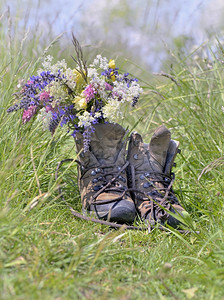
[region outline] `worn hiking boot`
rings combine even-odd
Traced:
[[[78,183],[81,196],[83,210],[100,219],[108,220],[112,222],[129,223],[135,219],[136,213],[135,205],[128,192],[127,184],[126,169],[127,165],[126,158],[126,153],[127,133],[120,125],[116,124],[107,123],[105,124],[98,124],[94,125],[94,131],[91,135],[91,139],[88,152],[83,152],[83,138],[82,134],[77,134],[75,141],[78,155]]]
[[[172,184],[174,180],[174,175],[171,171],[178,149],[179,143],[171,139],[171,132],[164,126],[160,126],[155,132],[149,144],[144,144],[140,134],[133,132],[131,136],[128,151],[128,155],[127,160],[131,163],[128,167],[128,174],[129,186],[133,200],[134,200],[138,211],[143,219],[149,224],[149,228],[156,223],[164,224],[166,223],[174,227],[181,223],[175,218],[169,214],[169,211],[177,215],[183,215],[185,211],[184,210],[179,203],[172,190]]]

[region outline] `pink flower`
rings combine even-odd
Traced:
[[[49,100],[50,94],[51,93],[45,91],[43,92],[39,95],[40,99],[40,101],[47,102]]]
[[[33,80],[28,80],[27,83],[28,85],[33,84]]]
[[[115,97],[119,98],[120,97],[118,93],[116,91],[112,93],[112,96]]]
[[[35,114],[37,110],[37,107],[33,105],[31,105],[28,109],[23,111],[23,113],[22,120],[23,124],[27,123]]]
[[[94,88],[93,88],[91,84],[89,84],[85,89],[83,92],[83,94],[84,94],[86,98],[86,100],[87,104],[90,100],[94,98],[94,94],[96,94],[96,92]]]
[[[50,104],[46,106],[45,109],[47,113],[53,110],[52,105]]]
[[[105,83],[105,89],[108,90],[112,91],[113,87],[109,84],[106,82]]]

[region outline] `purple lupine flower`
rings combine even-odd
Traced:
[[[91,134],[96,130],[91,126],[87,126],[89,127],[85,127],[85,129],[83,133],[83,151],[85,152],[89,151],[89,148],[91,140]]]
[[[52,116],[52,120],[51,118],[49,125],[49,130],[52,134],[53,135],[61,119],[61,117],[57,112],[53,111],[51,112]]]
[[[57,113],[58,112],[52,111],[52,118],[53,120],[57,120],[59,117]]]
[[[67,124],[71,121],[72,121],[77,117],[73,110],[74,109],[74,105],[72,104],[73,105],[63,107],[63,109],[60,107],[54,108],[54,111],[52,111],[52,119],[55,120],[59,120],[62,127]],[[73,125],[75,125],[74,123]]]
[[[75,138],[77,133],[80,131],[76,129],[72,132],[71,137],[72,135],[74,139]]]
[[[31,76],[30,78],[23,87],[21,91],[21,98],[22,98],[19,104],[15,104],[6,111],[11,112],[19,109],[23,109],[27,110],[31,106],[37,106],[43,105],[43,101],[40,98],[41,94],[43,97],[43,93],[39,94],[40,91],[44,90],[45,87],[51,82],[57,78],[61,79],[59,71],[57,75],[55,75],[49,72],[51,71],[46,71],[48,72],[43,72],[38,76]],[[47,96],[45,93],[45,100],[47,100],[46,96]]]
[[[60,118],[61,117],[64,115],[65,115],[65,111],[61,108],[59,106],[58,110]]]
[[[102,117],[97,117],[95,116],[95,112],[90,112],[90,115],[95,118],[91,121],[92,124],[96,124],[99,123],[99,118],[100,118]]]
[[[128,88],[129,86],[130,88],[131,82],[138,82],[138,79],[136,78],[128,78],[129,74],[130,73],[125,73],[121,79],[119,80],[122,81],[126,82]]]
[[[135,96],[132,101],[131,106],[133,107],[138,103],[139,97],[140,96]]]

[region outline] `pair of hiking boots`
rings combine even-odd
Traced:
[[[155,223],[168,224],[173,227],[177,226],[179,222],[174,215],[183,215],[185,211],[179,203],[172,190],[172,184],[174,179],[174,175],[171,171],[178,149],[179,143],[171,139],[171,132],[164,126],[160,126],[154,133],[149,144],[144,143],[140,134],[134,132],[128,137],[128,132],[118,124],[107,123],[94,125],[94,132],[92,133],[88,151],[84,152],[83,147],[83,137],[80,133],[75,138],[78,157],[78,184],[81,195],[82,205],[84,213],[88,212],[98,218],[120,223],[132,223],[138,213],[149,226],[155,225]],[[129,140],[128,151],[126,149],[128,138]]]

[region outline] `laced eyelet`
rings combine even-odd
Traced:
[[[98,191],[104,186],[100,185],[97,185],[96,186],[95,185],[93,189],[94,191]]]
[[[138,154],[134,154],[133,157],[136,161],[138,158]]]
[[[125,187],[121,184],[119,183],[118,182],[117,187],[122,188],[123,188]]]
[[[121,175],[117,178],[120,180],[125,183],[126,181],[126,179],[122,176]]]
[[[152,183],[150,182],[145,182],[143,185],[144,188],[148,188],[152,186]]]

